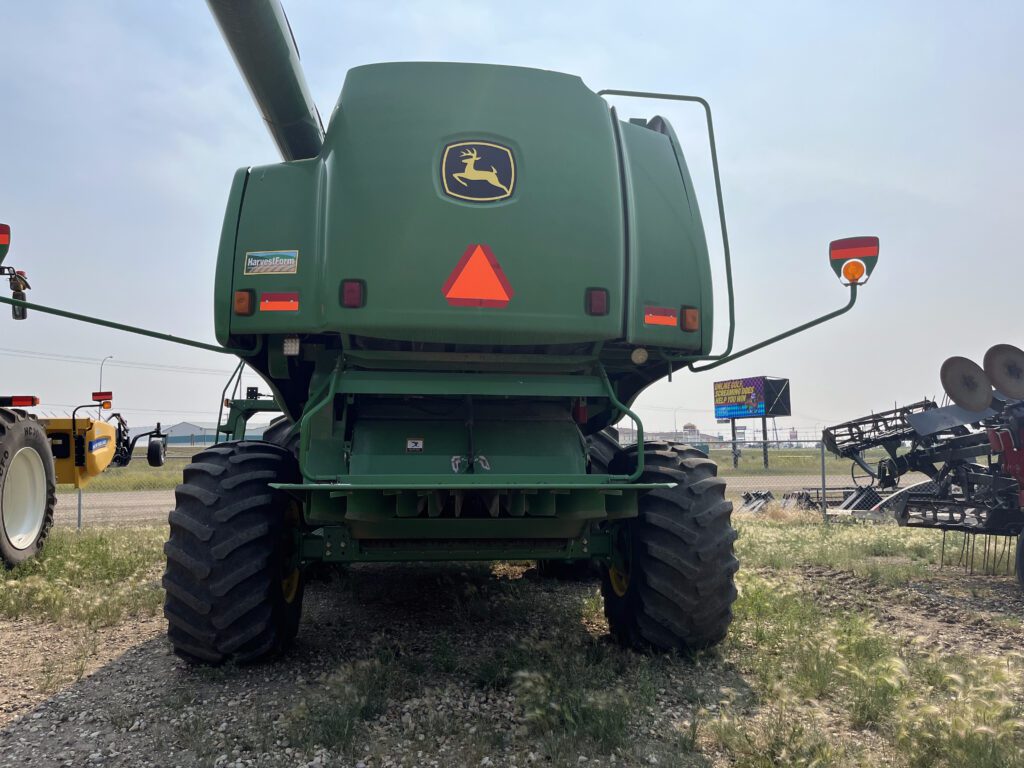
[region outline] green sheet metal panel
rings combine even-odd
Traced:
[[[712,333],[712,300],[709,256],[697,202],[682,154],[674,148],[671,128],[663,122],[665,133],[629,123],[620,122],[624,168],[627,176],[630,246],[626,332],[628,341],[639,345],[668,347],[697,351],[710,344]],[[682,307],[696,308],[700,314],[700,330],[692,332],[683,331],[679,321]],[[661,309],[675,312],[675,323],[662,325],[656,318],[664,316]]]
[[[252,290],[255,302],[254,311],[250,316],[231,315],[232,334],[251,334],[304,332],[324,330],[323,295],[323,249],[320,244],[321,195],[320,191],[321,161],[314,159],[252,168],[248,175],[239,216],[231,270],[233,290]],[[218,298],[230,306],[231,293]]]
[[[622,335],[624,225],[615,138],[605,102],[587,89],[579,78],[541,70],[483,65],[418,63],[373,65],[350,70],[319,159],[253,170],[245,193],[235,254],[235,288],[273,285],[277,293],[300,293],[300,311],[265,313],[231,320],[234,333],[332,330],[385,339],[494,344],[545,344],[618,338]],[[475,203],[446,193],[442,164],[447,146],[456,144],[451,167],[463,168],[461,153],[491,145],[508,148],[514,161],[514,185],[505,166],[497,179],[511,192],[502,199]],[[507,279],[512,295],[505,307],[452,305],[441,291],[468,248],[486,244]],[[300,247],[298,275],[246,276],[240,266],[247,251]],[[609,290],[608,315],[594,317],[584,312],[585,291],[592,286]],[[338,294],[345,279],[364,281],[365,307],[343,308]],[[494,156],[477,170],[494,168]]]

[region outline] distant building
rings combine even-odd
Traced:
[[[180,422],[169,426],[161,426],[162,430],[167,436],[168,445],[189,446],[212,444],[216,441],[216,422]],[[247,429],[246,438],[253,439],[260,439],[266,426],[254,424]],[[130,429],[130,436],[149,432],[156,428],[152,426]]]

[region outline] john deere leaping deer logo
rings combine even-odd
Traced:
[[[511,196],[515,186],[515,160],[510,148],[494,143],[493,142],[462,142],[450,144],[445,148],[441,164],[441,181],[445,193],[454,198],[475,202],[491,202],[505,199]]]

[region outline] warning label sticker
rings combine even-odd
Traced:
[[[298,270],[298,250],[284,250],[282,251],[267,251],[247,252],[245,257],[244,270],[244,275],[273,274],[296,274]]]

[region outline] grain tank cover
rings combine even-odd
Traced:
[[[629,338],[646,344],[700,350],[702,330],[681,330],[681,307],[691,307],[708,319],[700,325],[710,341],[710,282],[704,236],[685,165],[668,132],[620,122],[606,103],[574,76],[527,68],[441,63],[398,63],[363,66],[349,72],[318,158],[252,169],[246,182],[237,179],[224,234],[238,228],[230,259],[233,289],[254,291],[255,312],[230,318],[231,334],[340,332],[371,339],[480,345],[539,345]],[[674,313],[672,322],[644,323],[652,308]],[[603,303],[587,304],[594,288],[607,294]]]

